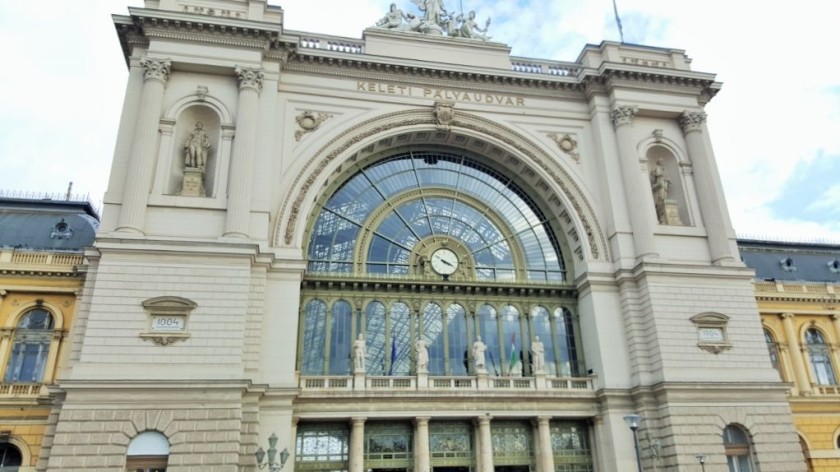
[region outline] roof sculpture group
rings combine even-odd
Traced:
[[[391,3],[389,12],[376,23],[375,27],[396,31],[415,32],[423,34],[464,38],[486,41],[491,38],[487,33],[491,20],[487,19],[483,28],[477,23],[475,10],[471,10],[466,16],[462,13],[456,15],[455,12],[446,10],[442,0],[411,0],[422,13],[420,17],[412,13],[407,14],[397,7],[396,3]]]

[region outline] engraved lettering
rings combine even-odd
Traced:
[[[367,91],[365,82],[357,82],[357,91]]]

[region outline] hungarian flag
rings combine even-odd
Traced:
[[[515,333],[513,333],[511,337],[510,362],[509,360],[509,374],[512,374],[517,360],[517,356],[515,344]]]

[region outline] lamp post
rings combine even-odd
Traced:
[[[278,441],[276,434],[272,433],[268,440],[269,446],[267,453],[267,461],[263,462],[266,458],[266,452],[261,447],[255,452],[255,456],[259,470],[268,466],[269,472],[277,472],[282,470],[290,455],[286,447],[280,452],[279,463],[276,460],[277,452],[276,445]]]
[[[702,454],[696,454],[695,458],[696,457],[701,466],[701,468],[702,472],[705,472],[705,467],[706,455],[701,453]]]
[[[633,415],[628,415],[623,418],[626,423],[632,431],[635,450],[635,454],[638,472],[643,472],[641,462],[637,432],[642,418],[640,415],[632,414]]]

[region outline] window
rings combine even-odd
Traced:
[[[135,437],[129,444],[127,454],[126,468],[127,472],[165,472],[167,467],[170,448],[168,439],[161,433],[154,431],[146,431]]]
[[[22,455],[19,449],[11,443],[2,443],[0,446],[0,472],[17,472],[22,464]]]
[[[764,329],[764,335],[768,350],[772,366],[779,372],[781,377],[781,370],[779,362],[779,354],[778,345],[769,330]]]
[[[805,334],[805,339],[811,366],[811,372],[815,383],[819,385],[835,385],[837,384],[832,365],[830,355],[830,350],[821,332],[814,328],[809,328]]]
[[[724,445],[727,462],[730,472],[753,472],[754,470],[752,463],[750,442],[746,433],[742,428],[734,425],[729,425],[724,430]]]
[[[4,377],[4,383],[38,383],[43,381],[45,367],[53,334],[53,317],[47,310],[36,308],[25,313],[18,322],[14,336],[14,341]]]

